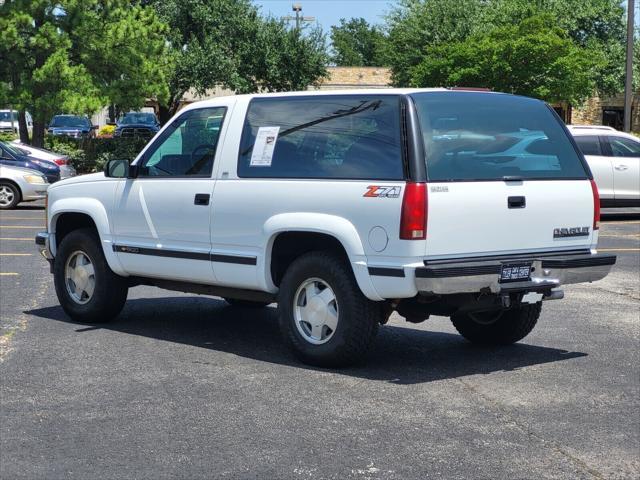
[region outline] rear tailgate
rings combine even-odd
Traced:
[[[429,257],[468,256],[554,250],[571,250],[589,248],[593,241],[593,198],[590,182],[586,180],[548,180],[550,181],[429,183],[429,187],[426,253]]]
[[[594,243],[594,194],[587,165],[559,119],[547,105],[537,100],[505,94],[459,92],[427,92],[412,95],[420,123],[424,144],[428,184],[428,215],[425,254],[428,258],[459,257],[587,249]]]

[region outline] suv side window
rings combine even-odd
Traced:
[[[608,138],[611,148],[613,157],[640,157],[640,143],[626,138],[621,137],[609,136]]]
[[[238,176],[260,178],[299,178],[399,180],[404,178],[404,167],[401,144],[400,99],[397,95],[325,95],[309,97],[256,98],[250,102],[243,130],[238,163]]]
[[[603,155],[600,143],[598,136],[584,135],[575,135],[574,139],[582,153],[585,155]]]
[[[186,112],[175,120],[171,124],[154,143],[146,153],[140,164],[139,177],[207,177],[211,176],[216,149],[222,123],[226,111],[226,107],[213,107],[193,110]]]

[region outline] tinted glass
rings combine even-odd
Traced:
[[[578,146],[584,155],[602,155],[601,147],[599,140],[597,136],[575,136],[574,138]]]
[[[382,179],[396,180],[404,178],[401,144],[399,97],[390,95],[368,96],[345,95],[337,96],[293,97],[283,98],[260,98],[252,100],[245,120],[239,158],[238,175],[242,177],[291,178]]]
[[[52,120],[50,124],[51,127],[89,127],[90,124],[87,118],[76,116],[55,116]]]
[[[506,177],[516,177],[525,179],[588,178],[578,155],[556,116],[544,103],[531,99],[509,95],[472,92],[426,92],[412,95],[416,105],[424,140],[428,178],[433,181],[500,180]]]
[[[14,112],[4,111],[0,111],[0,122],[10,122],[12,121],[17,122],[18,120],[17,116],[17,112],[13,111]]]
[[[140,176],[164,177],[168,176],[207,177],[211,176],[214,159],[219,136],[219,126],[227,109],[223,107],[216,107],[188,111],[179,117],[166,129],[145,154],[140,170]]]
[[[130,112],[123,117],[121,121],[122,124],[156,124],[156,118],[154,114],[150,113],[134,112]]]
[[[614,157],[640,157],[640,143],[627,138],[619,137],[607,137],[610,143],[612,151]]]

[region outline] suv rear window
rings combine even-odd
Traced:
[[[404,178],[400,124],[400,98],[396,95],[324,95],[299,97],[257,98],[251,101],[243,129],[238,166],[238,176],[243,177],[276,178],[306,178],[399,180]]]
[[[511,95],[471,92],[426,92],[411,95],[416,105],[424,140],[428,180],[435,181],[501,180],[511,177],[526,179],[586,179],[587,175],[583,164],[559,121],[548,107],[541,101]]]

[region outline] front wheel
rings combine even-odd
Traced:
[[[373,344],[382,316],[382,309],[380,305],[367,299],[360,290],[348,264],[337,255],[327,252],[311,252],[295,260],[287,270],[281,283],[278,299],[279,320],[282,333],[296,356],[306,363],[323,367],[340,367],[352,364],[363,358]]]
[[[127,297],[128,287],[126,279],[115,274],[108,265],[104,256],[98,235],[94,230],[85,228],[73,231],[65,236],[58,248],[54,263],[54,280],[57,297],[65,312],[75,321],[90,323],[97,323],[109,321],[119,314],[123,307]]]
[[[21,197],[20,192],[16,186],[8,182],[0,182],[0,209],[11,209],[15,208],[20,201]]]
[[[451,320],[458,333],[473,343],[484,344],[505,345],[515,343],[527,336],[534,329],[541,312],[541,301],[534,304],[524,304],[518,307],[503,311],[466,313],[452,315]]]

